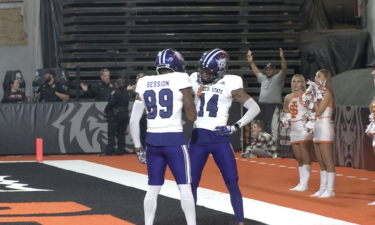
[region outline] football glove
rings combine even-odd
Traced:
[[[140,163],[145,164],[147,163],[146,156],[146,151],[141,147],[142,148],[137,151],[136,152],[138,159]]]
[[[230,126],[219,126],[215,127],[215,130],[214,131],[216,135],[221,136],[227,136],[236,132],[236,129],[234,125]]]

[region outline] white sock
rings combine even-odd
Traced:
[[[298,169],[299,169],[299,173],[300,179],[299,184],[302,184],[304,179],[304,175],[305,175],[303,166],[299,166]]]
[[[157,198],[159,193],[162,186],[155,186],[149,185],[144,201],[144,207],[145,221],[145,225],[152,225],[154,220],[156,210],[157,206]]]
[[[187,223],[187,225],[196,225],[196,221],[195,204],[194,199],[191,188],[191,184],[181,184],[177,186],[179,187],[181,198],[181,205],[182,209],[184,212]]]
[[[322,190],[326,190],[327,188],[328,181],[327,178],[327,171],[320,171],[320,180],[321,178],[320,185],[320,189]]]
[[[302,184],[302,177],[304,176],[303,171],[303,167],[298,167],[299,173],[299,183],[293,188],[292,188],[288,190],[294,191],[299,189]]]
[[[335,181],[335,172],[328,172],[327,175],[327,182],[328,180],[327,184],[328,182],[327,186],[327,190],[332,191],[334,191]]]
[[[307,184],[309,180],[311,172],[311,165],[307,164],[305,164],[303,165],[304,173],[304,178],[303,182]]]

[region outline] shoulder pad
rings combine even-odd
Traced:
[[[116,92],[114,91],[112,91],[111,94],[112,95]]]

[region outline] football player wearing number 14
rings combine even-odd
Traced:
[[[142,116],[145,105],[147,110],[147,120],[146,150],[148,178],[148,189],[144,201],[145,225],[152,225],[154,220],[157,203],[157,197],[164,182],[164,177],[167,164],[168,165],[177,183],[181,197],[181,205],[188,225],[196,225],[195,207],[194,200],[191,189],[191,170],[190,159],[185,140],[181,120],[181,115],[184,107],[186,116],[190,121],[194,121],[197,116],[192,96],[192,86],[188,74],[185,73],[184,60],[182,56],[176,51],[171,49],[167,49],[160,52],[157,56],[156,63],[158,76],[143,76],[137,83],[136,90],[137,96],[133,108],[130,123],[130,130],[137,153],[141,163],[145,163],[142,153],[143,153],[139,135],[139,122]]]
[[[240,76],[226,74],[229,63],[229,57],[227,53],[220,49],[213,49],[204,53],[199,62],[199,71],[190,75],[195,95],[195,102],[198,113],[191,136],[189,144],[189,151],[191,160],[193,181],[192,186],[195,203],[197,200],[197,190],[201,178],[202,172],[208,158],[209,154],[213,155],[214,160],[221,172],[230,195],[231,203],[233,208],[237,223],[244,224],[244,212],[243,208],[242,195],[238,185],[238,175],[236,162],[232,147],[228,136],[249,123],[259,114],[260,109],[257,103],[247,94],[243,91],[243,82]],[[244,116],[234,125],[227,125],[229,114],[228,112],[231,105],[234,98],[248,110]]]

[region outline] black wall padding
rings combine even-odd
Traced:
[[[60,36],[63,35],[63,1],[59,0],[40,0],[40,21],[42,44],[42,48],[43,56],[42,54],[44,68],[56,68],[61,67],[61,63],[59,57],[62,51],[59,41]]]

